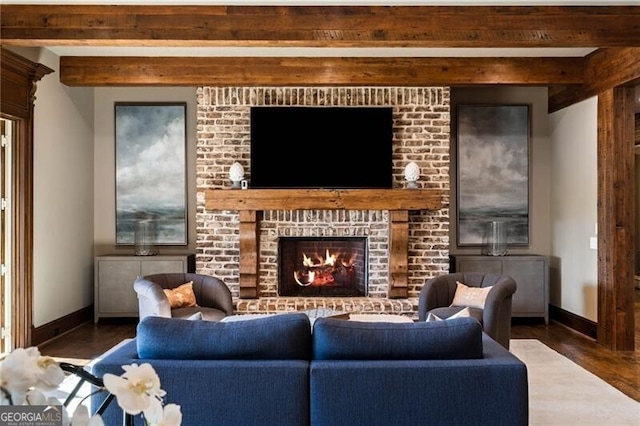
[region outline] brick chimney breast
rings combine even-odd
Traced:
[[[271,313],[320,308],[349,311],[403,314],[417,319],[417,300],[420,289],[426,280],[449,270],[449,218],[450,92],[449,87],[198,87],[197,92],[197,142],[196,151],[197,213],[196,271],[223,279],[231,290],[237,313]],[[446,194],[441,209],[412,211],[409,215],[408,268],[408,299],[389,299],[387,291],[389,287],[389,211],[367,210],[291,210],[283,209],[260,212],[258,290],[258,299],[240,299],[239,268],[239,211],[207,210],[203,192],[208,189],[230,188],[229,169],[236,160],[242,165],[249,180],[251,173],[250,144],[250,106],[393,106],[393,188],[404,188],[404,168],[410,162],[415,162],[421,171],[418,187],[440,189]],[[278,239],[287,236],[363,236],[368,238],[368,296],[351,298],[329,297],[278,297]]]

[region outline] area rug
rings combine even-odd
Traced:
[[[640,404],[601,379],[537,340],[533,339],[511,339],[509,350],[527,365],[529,385],[529,425],[559,425],[636,426],[640,426]]]

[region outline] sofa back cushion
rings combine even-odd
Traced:
[[[286,313],[252,320],[229,322],[191,321],[172,318],[155,317],[151,316],[142,318],[137,328],[137,348],[139,359],[182,359],[186,360],[245,359],[265,360],[270,359],[296,359],[309,360],[311,351],[311,331],[309,317],[302,313]]]
[[[483,357],[482,338],[482,327],[475,318],[465,317],[446,321],[407,323],[362,322],[328,318],[320,318],[315,321],[312,335],[313,359],[336,360],[416,360],[447,359],[478,359]]]

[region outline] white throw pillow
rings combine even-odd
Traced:
[[[221,319],[220,322],[230,322],[243,321],[263,318],[271,316],[277,314],[235,314],[237,315],[233,315],[227,316]]]
[[[202,314],[201,312],[197,312],[193,314],[186,318],[185,319],[193,321],[198,321],[203,319]]]
[[[430,313],[428,315],[426,319],[426,322],[440,321],[444,320],[448,320],[456,318],[465,317],[471,317],[469,307],[465,307],[465,308],[461,310],[455,314],[449,317],[445,318],[441,318],[434,314]]]
[[[477,287],[471,287],[457,281],[457,286],[453,301],[450,306],[469,307],[483,309],[488,294],[492,288],[492,286],[483,288]]]

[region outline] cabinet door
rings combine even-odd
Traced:
[[[545,312],[546,296],[546,265],[544,259],[537,260],[533,259],[520,260],[516,259],[505,260],[503,272],[505,275],[509,275],[515,279],[517,285],[517,289],[512,300],[512,312],[523,313],[541,314]]]
[[[140,262],[136,260],[129,261],[125,260],[100,260],[98,264],[99,302],[99,307],[98,311],[102,314],[115,313],[133,313],[134,315],[138,313],[138,306],[137,297],[133,288],[133,284],[140,271]]]
[[[489,274],[496,274],[498,275],[502,273],[502,260],[489,257],[482,258],[456,258],[456,272],[481,272]]]
[[[181,273],[186,272],[185,265],[185,261],[178,259],[170,259],[162,260],[155,259],[151,260],[145,260],[141,262],[141,275],[145,276],[146,275],[162,273]]]

